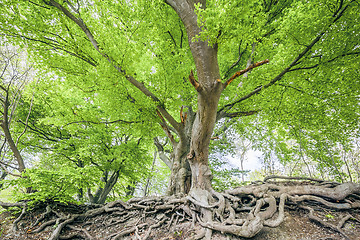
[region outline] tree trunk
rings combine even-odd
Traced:
[[[198,111],[193,127],[191,141],[190,146],[190,152],[187,157],[188,157],[191,169],[192,175],[192,182],[191,189],[212,190],[211,184],[212,176],[211,171],[209,167],[208,161],[209,151],[209,146],[211,137],[215,124],[217,112],[217,106],[221,91],[218,87],[213,90],[216,90],[209,93],[200,93],[198,97]],[[217,82],[215,77],[213,81]]]
[[[180,141],[173,147],[173,151],[171,155],[171,160],[172,164],[171,169],[171,174],[168,187],[167,193],[168,195],[183,194],[188,194],[190,190],[191,186],[191,177],[192,175],[190,165],[187,156],[190,151],[190,146],[192,130],[196,115],[193,111],[191,107],[188,107],[188,111],[183,115],[186,116],[184,123],[184,127],[181,133],[178,133]]]
[[[208,42],[199,40],[194,41],[193,39],[200,34],[201,30],[197,22],[197,17],[194,6],[195,3],[201,3],[202,8],[206,8],[206,1],[167,1],[170,6],[175,10],[181,19],[186,29],[188,40],[195,64],[198,81],[192,75],[192,83],[198,93],[198,108],[195,119],[191,127],[185,126],[191,130],[191,139],[183,139],[180,132],[180,141],[178,145],[174,150],[175,156],[174,161],[174,165],[172,169],[172,175],[177,175],[179,180],[184,179],[184,175],[183,170],[187,163],[187,159],[191,170],[191,187],[190,192],[197,192],[193,195],[201,195],[202,190],[210,191],[212,189],[211,184],[212,175],[208,164],[209,146],[212,133],[216,122],[217,110],[219,99],[224,86],[220,80],[220,75],[217,57],[217,45],[209,46]],[[186,159],[183,158],[188,151]],[[172,176],[172,180],[177,178]],[[187,148],[189,143],[190,149]]]
[[[180,141],[172,154],[173,162],[171,170],[171,174],[168,187],[167,194],[169,195],[182,194],[186,194],[190,191],[191,183],[191,172],[189,163],[187,159],[187,155],[189,151],[190,147],[189,141],[184,143]]]
[[[113,173],[109,179],[108,178],[108,172],[104,172],[104,177],[103,181],[105,182],[105,186],[103,188],[101,187],[98,188],[95,193],[95,197],[91,192],[91,190],[92,189],[88,188],[88,196],[91,203],[98,204],[104,204],[108,195],[116,183],[118,179],[119,175],[119,171],[115,171],[117,172],[113,172]]]
[[[1,126],[4,132],[5,137],[14,156],[18,164],[18,168],[19,172],[24,172],[25,168],[25,165],[22,157],[19,151],[14,142],[10,132],[8,128],[8,125],[4,123],[4,120]]]
[[[18,164],[18,169],[20,173],[24,172],[25,168],[26,168],[24,162],[24,161],[11,135],[9,127],[9,123],[8,108],[10,104],[9,102],[8,95],[9,90],[7,90],[5,100],[3,104],[3,119],[1,122],[1,128],[2,128],[4,132],[5,138]]]
[[[158,153],[155,149],[153,160],[151,171],[151,174],[150,172],[146,182],[144,189],[144,195],[142,196],[146,197],[149,191],[150,181],[152,177],[152,173],[153,173],[156,161],[157,153]]]
[[[127,185],[125,192],[125,197],[128,198],[133,197],[135,192],[136,186],[136,181],[131,181],[130,184]]]
[[[0,180],[0,189],[4,188],[3,187],[3,183],[1,181],[5,179],[5,178],[8,174],[4,171],[1,173]]]

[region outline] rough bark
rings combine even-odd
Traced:
[[[8,127],[7,121],[5,121],[3,120],[1,124],[5,137],[14,156],[17,162],[19,172],[23,172],[26,168],[24,162],[24,161],[20,153],[20,152],[14,142]]]

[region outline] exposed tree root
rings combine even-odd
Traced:
[[[21,213],[18,217],[18,218],[15,219],[13,223],[13,230],[14,232],[18,231],[18,225],[17,225],[20,220],[22,219],[26,212],[27,206],[25,205],[23,205]]]
[[[199,226],[203,229],[194,233],[186,239],[211,239],[214,232],[249,238],[259,233],[265,226],[274,228],[280,225],[284,220],[286,206],[304,209],[311,220],[342,235],[347,239],[350,239],[343,228],[347,221],[360,222],[350,214],[341,213],[342,217],[335,223],[324,221],[324,210],[343,211],[349,211],[360,207],[359,199],[360,185],[353,183],[325,183],[321,180],[272,176],[267,181],[226,191],[221,193],[210,190],[205,198],[204,192],[193,192],[187,196],[134,198],[126,202],[118,200],[105,205],[91,206],[86,209],[79,209],[71,213],[67,212],[63,213],[54,205],[46,207],[45,211],[26,228],[18,229],[16,224],[24,218],[26,207],[25,203],[11,205],[0,202],[0,206],[8,207],[15,206],[23,208],[22,213],[14,222],[14,231],[25,231],[29,234],[34,234],[42,232],[50,225],[53,229],[47,238],[52,240],[77,238],[92,239],[122,239],[126,236],[130,239],[139,239],[144,240],[149,239],[157,228],[170,229],[180,223],[192,223],[192,227]],[[111,230],[95,232],[85,225]],[[282,179],[287,181],[275,182],[273,179]]]

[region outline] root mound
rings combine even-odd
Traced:
[[[102,205],[79,205],[52,203],[42,203],[30,211],[26,211],[27,203],[0,203],[4,207],[18,207],[23,210],[12,221],[12,227],[8,227],[1,232],[0,239],[47,239],[51,240],[62,239],[142,239],[240,239],[249,238],[258,240],[263,239],[271,240],[312,239],[359,239],[360,233],[360,185],[353,183],[337,183],[305,178],[295,178],[272,176],[260,182],[219,193],[212,190],[208,190],[209,196],[207,203],[196,198],[197,193],[186,196],[174,196],[135,198],[125,202],[119,200]]]

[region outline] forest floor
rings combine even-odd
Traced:
[[[296,178],[273,176],[262,182],[240,187],[220,193],[212,191],[213,201],[207,205],[194,199],[190,194],[186,196],[163,196],[140,198],[133,198],[126,202],[119,200],[102,205],[86,205],[66,204],[55,202],[47,202],[38,204],[28,211],[29,206],[27,202],[9,203],[0,202],[1,206],[9,210],[13,207],[18,208],[17,213],[12,215],[8,212],[0,213],[0,240],[48,240],[71,239],[108,240],[188,240],[197,239],[234,240],[242,239],[267,240],[360,240],[360,184],[327,182],[311,179],[305,181],[295,182],[287,180],[300,180]],[[279,178],[287,181],[272,181]]]
[[[304,210],[296,210],[288,209],[285,214],[285,220],[276,228],[265,227],[254,237],[249,239],[256,240],[341,240],[346,239],[338,233],[310,220]],[[17,235],[12,234],[12,222],[16,218],[7,212],[0,213],[0,240],[44,240],[49,238],[54,229],[52,226],[47,227],[45,230],[39,233],[31,233],[29,229],[40,212],[34,211],[23,219],[19,225],[19,230]],[[165,225],[161,227],[153,230],[147,239],[150,240],[184,240],[191,239],[194,234],[196,234],[196,230],[202,228],[196,224],[194,229],[191,222],[183,222],[169,228]],[[109,233],[116,232],[127,227],[125,226],[131,224],[131,219],[127,222],[104,228],[102,222],[106,222],[106,216],[98,216],[93,219],[92,224],[83,227],[80,222],[77,227],[82,227],[86,229],[90,235],[95,236],[100,232]],[[360,224],[354,221],[350,221],[344,225],[343,230],[351,240],[356,240],[360,239]],[[322,216],[324,221],[336,224],[337,219],[341,218],[341,216],[346,215],[348,211],[344,212],[329,212],[326,216]],[[215,232],[212,239],[225,240],[246,239],[230,235],[224,235]],[[351,210],[351,214],[355,217],[360,218],[360,211]],[[121,239],[138,239],[134,234]],[[70,235],[70,229],[64,229]],[[75,237],[70,239],[84,239]],[[94,239],[100,240],[103,238],[95,238]],[[64,208],[63,211],[70,211]]]

